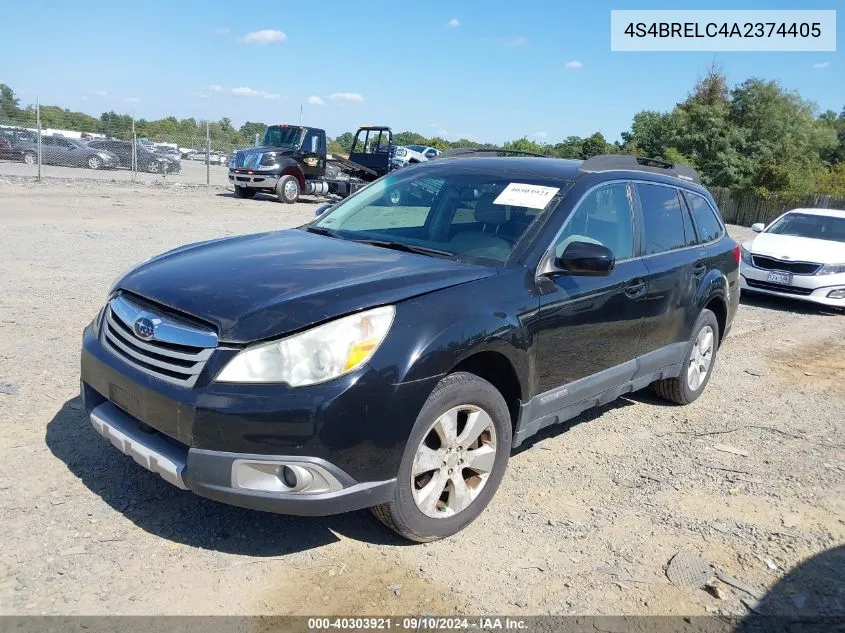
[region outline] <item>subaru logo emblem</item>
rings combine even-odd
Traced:
[[[141,340],[151,340],[154,336],[154,325],[152,321],[145,317],[139,317],[134,324],[134,332]]]

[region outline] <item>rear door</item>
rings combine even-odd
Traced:
[[[667,184],[637,182],[636,187],[638,204],[643,230],[643,260],[647,269],[647,291],[645,297],[645,315],[639,347],[639,356],[649,355],[645,362],[644,370],[653,371],[680,362],[694,322],[697,317],[695,300],[699,281],[707,271],[707,256],[705,247],[700,245],[679,189]]]

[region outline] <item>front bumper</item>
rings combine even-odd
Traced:
[[[279,175],[270,173],[258,174],[250,174],[236,173],[230,170],[228,174],[230,184],[234,186],[259,189],[274,189],[280,177]]]
[[[219,348],[213,354],[192,388],[167,383],[127,363],[104,346],[89,325],[84,332],[81,359],[81,390],[86,412],[96,430],[127,455],[176,486],[219,501],[248,508],[288,514],[313,515],[332,514],[371,506],[391,499],[404,448],[419,411],[440,376],[393,385],[368,365],[328,383],[295,389],[279,384],[247,385],[216,383],[211,379],[238,350]],[[278,483],[284,465],[302,465],[331,484],[312,492],[308,490],[290,492]],[[254,470],[242,471],[243,465],[252,463]]]
[[[276,513],[315,516],[334,514],[373,506],[390,500],[394,493],[395,479],[378,482],[359,483],[329,463],[316,458],[258,455],[191,449],[159,433],[153,432],[110,402],[105,402],[89,409],[84,385],[82,393],[93,427],[114,446],[139,464],[177,487],[214,500],[237,506]],[[325,491],[312,493],[268,489],[268,483],[276,479],[278,489],[286,485],[277,473],[286,465],[294,465],[305,471],[322,472],[330,484]],[[252,464],[265,466],[263,478],[248,477],[241,474]]]
[[[740,288],[744,291],[800,300],[833,307],[845,307],[845,275],[841,274],[831,275],[792,275],[792,283],[788,285],[769,282],[769,274],[773,271],[757,268],[743,261],[741,267]]]

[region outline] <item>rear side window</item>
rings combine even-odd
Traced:
[[[704,197],[694,193],[686,191],[684,194],[691,210],[702,242],[707,242],[714,241],[723,235],[723,228],[713,209]]]
[[[638,183],[637,187],[642,208],[645,234],[645,255],[659,253],[681,248],[687,245],[683,215],[684,211],[682,207],[677,189],[665,186]]]

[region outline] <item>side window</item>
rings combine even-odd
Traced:
[[[633,213],[627,185],[623,183],[617,183],[597,188],[589,193],[572,213],[555,245],[555,256],[561,256],[569,243],[576,241],[602,244],[610,249],[617,260],[627,259],[633,256]]]
[[[693,222],[690,214],[688,208],[683,208],[681,213],[683,221],[686,243],[687,246],[693,246],[699,244],[700,242],[697,236]]]
[[[673,187],[638,183],[637,187],[642,208],[645,236],[645,255],[653,254],[672,250],[684,247],[687,243],[684,227],[683,210],[679,197],[679,192]]]
[[[716,216],[713,209],[704,197],[691,192],[685,192],[685,197],[694,217],[702,242],[708,242],[713,241],[722,236],[724,230],[719,220]]]
[[[303,144],[303,149],[311,153],[320,153],[321,149],[320,137],[318,133],[311,132],[306,138]]]

